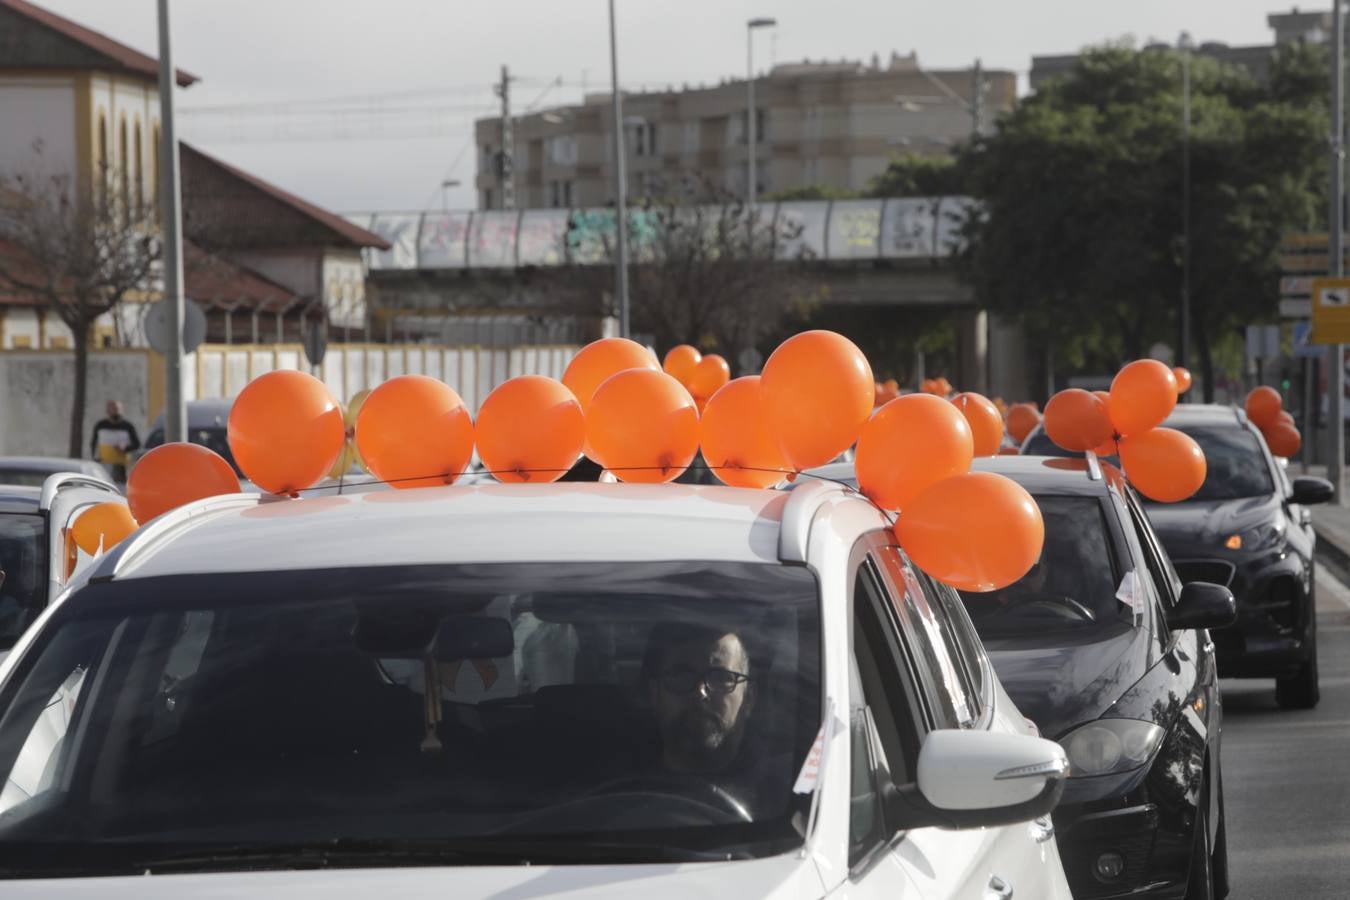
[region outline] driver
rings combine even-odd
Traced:
[[[753,713],[756,695],[750,656],[740,637],[734,630],[686,623],[664,623],[653,628],[644,660],[643,671],[661,739],[663,764],[668,771],[695,774],[716,774],[728,772],[735,762],[744,740],[747,722]]]

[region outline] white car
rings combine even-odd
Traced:
[[[462,486],[285,500],[246,495],[212,498],[164,515],[83,571],[0,665],[0,875],[4,897],[192,898],[536,897],[561,894],[621,898],[1069,898],[1049,818],[1068,768],[1060,746],[1035,737],[997,680],[956,595],[910,566],[877,509],[837,484],[809,483],[790,493],[703,486],[576,484]]]

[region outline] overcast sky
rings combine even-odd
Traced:
[[[449,189],[450,206],[473,207],[472,121],[498,102],[490,90],[503,63],[522,79],[512,94],[515,109],[579,100],[583,84],[600,91],[609,80],[606,0],[383,0],[378,4],[353,0],[175,0],[172,5],[175,62],[203,80],[178,94],[181,136],[308,199],[339,211],[440,207],[442,179],[460,179],[463,187]],[[745,19],[754,16],[776,16],[780,27],[757,42],[757,60],[863,59],[914,50],[927,68],[965,67],[978,56],[988,68],[1018,71],[1024,81],[1033,55],[1064,53],[1123,36],[1174,41],[1180,32],[1235,45],[1270,43],[1269,0],[745,0],[617,0],[621,82],[631,86],[708,82],[745,73]],[[35,0],[59,13],[155,56],[157,46],[155,0]]]

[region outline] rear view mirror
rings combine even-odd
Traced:
[[[1232,625],[1236,618],[1236,604],[1231,591],[1226,587],[1204,582],[1191,582],[1183,586],[1178,603],[1166,612],[1166,625],[1172,629],[1196,629],[1200,628],[1215,629]]]
[[[915,784],[895,787],[887,792],[888,816],[903,828],[935,826],[953,828],[990,827],[1031,820],[1050,813],[1060,799],[1069,767],[1063,748],[1053,741],[1022,735],[952,729],[941,729],[930,732],[920,747]]]
[[[1314,505],[1328,502],[1334,498],[1334,488],[1331,482],[1322,478],[1310,476],[1301,476],[1293,479],[1290,502],[1301,505]]]

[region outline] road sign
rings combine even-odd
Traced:
[[[1313,342],[1319,344],[1329,344],[1350,343],[1350,278],[1318,278],[1313,280],[1313,306],[1312,310]]]
[[[1284,298],[1279,301],[1279,311],[1282,318],[1301,319],[1307,319],[1311,317],[1312,302],[1310,297],[1306,298]]]
[[[327,324],[325,320],[303,318],[302,323],[302,342],[306,358],[312,366],[317,366],[321,364],[325,355],[327,343]]]
[[[1249,361],[1261,360],[1278,360],[1280,356],[1280,327],[1276,325],[1247,326],[1245,334],[1246,338],[1246,354]]]
[[[146,338],[152,348],[163,355],[168,353],[172,345],[173,338],[166,301],[158,301],[149,305],[144,320],[144,330]],[[204,341],[206,334],[206,317],[200,306],[191,300],[184,300],[183,332],[183,353],[191,353]]]
[[[1313,276],[1285,276],[1280,279],[1280,293],[1282,297],[1295,297],[1302,298],[1311,296]]]
[[[1322,346],[1312,343],[1312,322],[1307,319],[1293,322],[1292,335],[1293,355],[1297,358],[1321,358],[1325,352]]]

